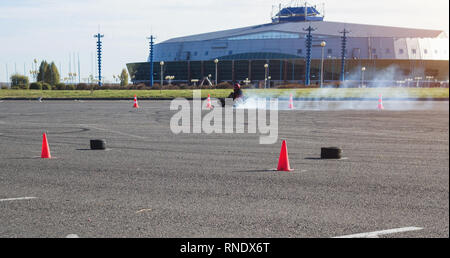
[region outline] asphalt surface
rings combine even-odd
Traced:
[[[418,227],[422,230],[386,235],[382,237],[449,237],[449,102],[420,102],[396,103],[385,102],[385,111],[376,111],[376,103],[364,103],[365,109],[333,109],[343,103],[295,103],[303,110],[279,111],[279,140],[274,145],[259,145],[259,134],[172,134],[168,121],[177,112],[169,110],[170,101],[140,101],[140,110],[132,110],[132,101],[2,101],[0,105],[0,237],[11,238],[19,237],[60,238],[75,234],[81,237],[152,237],[162,238],[171,237],[228,237],[239,238],[254,237],[325,238],[407,227]],[[287,139],[290,163],[294,172],[276,172],[282,139]],[[321,147],[341,146],[346,160],[319,160]],[[46,131],[53,159],[40,159],[42,132]],[[89,151],[89,139],[106,139],[107,151]],[[35,197],[31,199],[7,200],[24,197]]]

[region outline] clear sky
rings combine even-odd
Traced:
[[[6,67],[10,75],[16,71],[22,74],[31,70],[33,59],[53,61],[61,68],[62,77],[66,77],[69,70],[69,57],[72,57],[72,72],[73,70],[73,56],[80,56],[81,78],[87,78],[93,70],[92,57],[96,58],[96,39],[92,36],[100,30],[104,37],[103,75],[110,81],[126,67],[126,63],[146,61],[149,50],[147,38],[151,33],[157,37],[157,43],[171,38],[266,23],[270,22],[272,7],[280,3],[284,5],[299,1],[283,0],[72,0],[0,0],[0,81],[6,81]],[[430,29],[449,31],[449,0],[420,1],[416,0],[319,0],[309,2],[320,7],[325,4],[325,19],[331,21]]]

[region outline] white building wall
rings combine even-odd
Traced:
[[[449,40],[444,38],[441,38],[437,39],[428,39],[432,60],[449,60]]]
[[[407,38],[406,40],[408,48],[409,58],[409,59],[414,60],[421,60],[422,58],[422,54],[421,47],[419,41],[419,39],[413,38]]]
[[[395,59],[408,60],[409,58],[409,52],[408,47],[407,40],[403,38],[399,38],[401,39],[394,39],[395,57]]]
[[[232,40],[230,41],[222,40],[199,41],[178,43],[163,43],[155,45],[155,62],[164,61],[185,61],[188,56],[190,61],[211,60],[218,57],[245,53],[264,52],[279,53],[306,57],[306,52],[305,39],[301,37],[298,39],[266,39],[244,40]],[[445,38],[389,38],[349,37],[347,48],[347,59],[388,59],[411,60],[449,60],[449,40]],[[341,58],[341,40],[339,37],[319,38],[315,37],[313,41],[312,58],[317,59],[321,58],[321,48],[319,45],[321,41],[326,41],[327,45],[325,48],[325,58]]]

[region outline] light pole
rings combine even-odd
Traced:
[[[77,73],[73,73],[73,84],[76,85],[76,81]]]
[[[215,86],[217,86],[218,82],[218,64],[219,60],[217,59],[214,60],[215,66]]]
[[[34,62],[34,67],[33,72],[34,70],[34,76],[37,83],[38,68],[37,66],[38,60],[36,58],[32,61]]]
[[[322,52],[321,67],[321,71],[320,84],[320,88],[323,88],[324,72],[324,51],[326,44],[325,40],[324,42],[323,40],[320,45],[322,48]]]
[[[268,73],[269,64],[266,63],[264,66],[265,70],[265,79],[264,88],[266,89],[267,87]]]
[[[410,86],[410,82],[414,81],[413,80],[412,78],[407,78],[406,80],[408,89]]]
[[[37,79],[38,71],[34,70],[31,70],[30,73],[37,83]]]
[[[419,88],[420,82],[420,80],[424,79],[421,77],[416,77],[413,79],[417,80],[416,88]]]
[[[163,68],[165,63],[163,62],[165,61],[161,61],[160,63],[161,71],[161,78],[160,93],[161,93],[164,81],[163,72],[164,74],[164,70]]]
[[[268,88],[271,88],[271,76],[268,76]]]
[[[364,74],[366,70],[366,67],[362,67],[361,70],[362,71],[361,78],[361,87],[364,88]]]
[[[194,83],[194,87],[196,87],[198,82],[199,82],[199,79],[192,79],[191,82]]]
[[[431,80],[434,79],[434,76],[427,76],[426,75],[427,83],[428,86],[426,87],[430,88]]]
[[[171,85],[172,80],[176,79],[175,78],[175,76],[167,76],[165,77],[167,81],[168,79],[169,81],[169,85]]]

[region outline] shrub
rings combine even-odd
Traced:
[[[63,83],[59,83],[55,85],[57,90],[65,90],[66,89],[66,85]]]
[[[162,89],[167,90],[175,90],[180,89],[179,86],[175,85],[171,85],[171,84],[169,85],[164,85]]]
[[[180,89],[186,90],[184,89],[189,89],[189,85],[187,84],[180,84],[179,86],[179,90]]]
[[[43,83],[42,86],[42,90],[52,90],[52,86],[51,85],[47,83]]]
[[[18,89],[28,89],[29,87],[29,80],[27,76],[16,74],[15,74],[10,77],[11,81],[11,86],[13,87],[17,86]]]
[[[220,89],[233,89],[233,85],[227,82],[222,82],[218,84],[217,85],[215,88]]]
[[[1,86],[1,89],[9,89],[9,87],[5,85]]]
[[[89,88],[90,87],[86,84],[84,83],[80,83],[76,85],[75,88],[77,90],[88,90]]]
[[[202,85],[204,86],[199,86],[196,88],[201,89],[214,89],[215,87],[216,86]]]
[[[125,88],[119,85],[115,85],[112,84],[108,85],[102,86],[102,89],[107,90],[120,90],[125,89]]]
[[[33,82],[35,83],[31,83],[29,88],[31,89],[29,90],[42,90],[42,83],[40,82]]]
[[[136,90],[143,90],[147,89],[146,85],[143,83],[141,83],[137,85],[130,85],[126,87],[121,87],[121,89]]]
[[[65,90],[75,90],[76,88],[76,86],[72,84],[67,85],[65,86]]]
[[[247,85],[243,84],[241,85],[241,89],[253,89],[254,87],[254,85],[250,84]]]
[[[144,84],[139,84],[138,86],[137,84],[137,89],[140,90],[145,90],[146,89],[146,85]]]
[[[154,86],[149,89],[154,90],[160,90],[161,88],[162,87],[158,84],[155,84]]]
[[[317,85],[312,85],[308,86],[301,84],[295,84],[291,83],[293,84],[288,84],[280,85],[276,86],[276,88],[281,89],[303,89],[318,88],[321,86]]]

